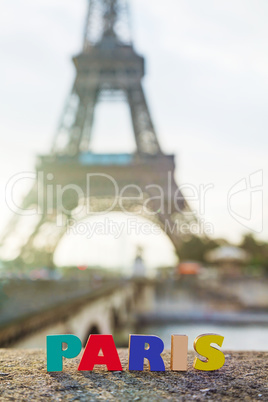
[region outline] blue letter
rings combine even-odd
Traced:
[[[47,371],[49,372],[62,371],[63,367],[62,361],[62,357],[68,358],[70,359],[75,357],[81,352],[82,346],[80,339],[74,335],[70,335],[51,335],[47,336]],[[66,350],[62,350],[62,344],[65,343],[68,345]]]
[[[164,344],[162,340],[157,336],[145,335],[129,335],[129,370],[143,371],[144,365],[144,358],[147,358],[149,362],[149,367],[151,371],[165,371],[165,367],[161,354],[164,349]],[[146,349],[145,347],[146,342],[150,346]]]

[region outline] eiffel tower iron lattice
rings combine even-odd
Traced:
[[[34,185],[22,203],[21,210],[35,211],[29,224],[29,216],[22,216],[18,213],[14,215],[2,238],[2,250],[8,250],[8,258],[16,256],[18,263],[52,266],[54,252],[71,219],[82,219],[89,215],[108,208],[114,211],[121,209],[115,199],[114,189],[116,184],[118,189],[128,186],[127,197],[133,197],[123,206],[129,211],[140,214],[144,209],[137,197],[137,186],[141,189],[151,211],[158,211],[147,216],[158,224],[166,231],[178,253],[183,237],[174,227],[176,220],[184,221],[192,218],[189,208],[174,179],[175,164],[173,155],[165,155],[161,150],[145,97],[142,85],[145,64],[144,58],[136,53],[132,44],[127,0],[90,0],[86,22],[82,52],[73,58],[76,71],[76,76],[71,93],[68,99],[49,155],[39,156],[36,169],[37,177]],[[90,151],[94,112],[97,102],[104,98],[114,99],[119,96],[129,105],[136,145],[136,152],[132,154],[96,154]],[[62,206],[58,206],[59,186],[61,190]],[[159,205],[159,188],[163,194],[162,204]],[[90,212],[87,206],[90,199]],[[90,195],[88,190],[90,176]]]

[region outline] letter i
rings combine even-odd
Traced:
[[[171,370],[176,371],[187,371],[187,364],[188,342],[188,336],[184,335],[171,335],[171,367],[170,365]]]

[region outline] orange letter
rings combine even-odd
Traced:
[[[187,364],[188,342],[188,336],[184,335],[171,335],[171,367],[170,365],[171,370],[176,371],[187,371]]]

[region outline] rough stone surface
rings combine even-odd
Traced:
[[[192,368],[194,354],[189,352],[188,361],[188,372],[173,372],[169,370],[170,360],[170,352],[166,350],[163,354],[167,371],[158,373],[148,371],[147,367],[144,372],[127,372],[127,365],[128,351],[124,349],[119,350],[120,356],[124,372],[108,372],[104,367],[96,368],[91,372],[77,372],[79,358],[64,361],[64,372],[52,373],[46,373],[46,356],[44,351],[36,350],[29,350],[28,351],[0,349],[0,401],[96,401],[100,400],[129,401],[160,401],[164,400],[179,401],[219,401],[240,400],[247,401],[268,400],[268,353],[260,352],[225,352],[226,360],[224,367],[214,372],[199,372]]]

